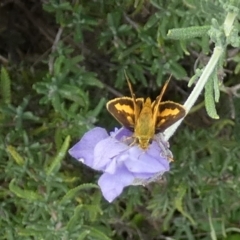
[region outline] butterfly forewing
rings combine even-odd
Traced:
[[[169,101],[165,101],[167,102],[161,102],[158,107],[158,114],[156,120],[156,126],[155,124],[156,133],[161,132],[162,132],[172,125],[180,119],[184,117],[186,113],[185,109],[182,105],[175,102]],[[152,105],[154,106],[154,102]]]
[[[114,116],[117,121],[121,123],[124,127],[131,129],[135,129],[134,128],[136,122],[135,115],[136,115],[135,112],[140,113],[143,103],[143,98],[138,98],[135,100],[136,102],[136,104],[134,104],[134,101],[132,98],[128,97],[124,97],[120,98],[116,98],[108,102],[106,106],[107,106],[107,110]],[[135,105],[137,109],[135,111],[134,106]]]

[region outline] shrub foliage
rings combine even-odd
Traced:
[[[159,0],[89,1],[68,0],[26,1],[5,1],[0,7],[2,22],[0,29],[0,61],[1,65],[0,84],[0,156],[1,168],[0,239],[51,239],[102,240],[145,239],[149,240],[166,239],[214,239],[239,239],[240,200],[240,186],[239,182],[240,164],[240,110],[239,89],[240,82],[238,76],[240,67],[239,46],[239,0],[233,0],[197,0],[177,0],[163,1]],[[96,182],[99,174],[70,158],[67,151],[88,130],[97,124],[110,130],[119,125],[107,112],[105,108],[106,101],[112,98],[129,94],[124,74],[125,70],[133,85],[136,95],[156,97],[163,82],[172,74],[172,80],[165,97],[184,104],[198,80],[205,77],[205,89],[191,109],[181,126],[170,140],[171,147],[175,160],[171,165],[171,171],[159,182],[143,187],[129,187],[112,205],[103,200]]]

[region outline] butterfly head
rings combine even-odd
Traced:
[[[148,148],[152,141],[152,139],[144,137],[138,137],[137,140],[138,145],[144,150],[146,150]]]

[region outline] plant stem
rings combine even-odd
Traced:
[[[225,50],[221,47],[217,47],[219,46],[215,47],[212,55],[202,74],[190,95],[184,105],[186,109],[186,115],[190,110],[192,106],[193,106],[196,101],[198,97],[201,93],[209,77],[213,71],[215,67],[222,55],[224,51]],[[173,135],[176,130],[183,120],[184,119],[181,119],[170,127],[164,132],[165,138],[167,140]]]
[[[234,21],[237,15],[236,13],[232,12],[228,12],[227,16],[226,17],[223,25],[224,27],[225,36],[227,37],[230,35],[231,29],[232,31]]]

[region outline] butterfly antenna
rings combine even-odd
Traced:
[[[171,79],[172,75],[170,75],[169,79],[166,81],[162,89],[161,90],[159,97],[157,99],[157,104],[155,105],[157,105],[161,102],[164,92],[165,92],[168,85]]]
[[[154,118],[156,122],[157,115],[159,110],[159,106],[162,99],[164,93],[171,79],[172,75],[170,75],[169,79],[166,81],[162,89],[161,90],[160,94],[156,100],[156,104],[155,102],[154,107],[153,120]]]
[[[134,93],[133,92],[132,86],[127,75],[125,70],[124,69],[124,73],[129,87],[131,95],[134,100],[134,102],[136,98]]]
[[[126,79],[128,83],[129,88],[130,90],[133,101],[134,113],[134,119],[135,123],[136,123],[138,115],[139,115],[139,111],[140,111],[138,106],[137,105],[136,101],[136,97],[134,93],[133,92],[132,86],[127,75],[125,69],[124,72]]]

